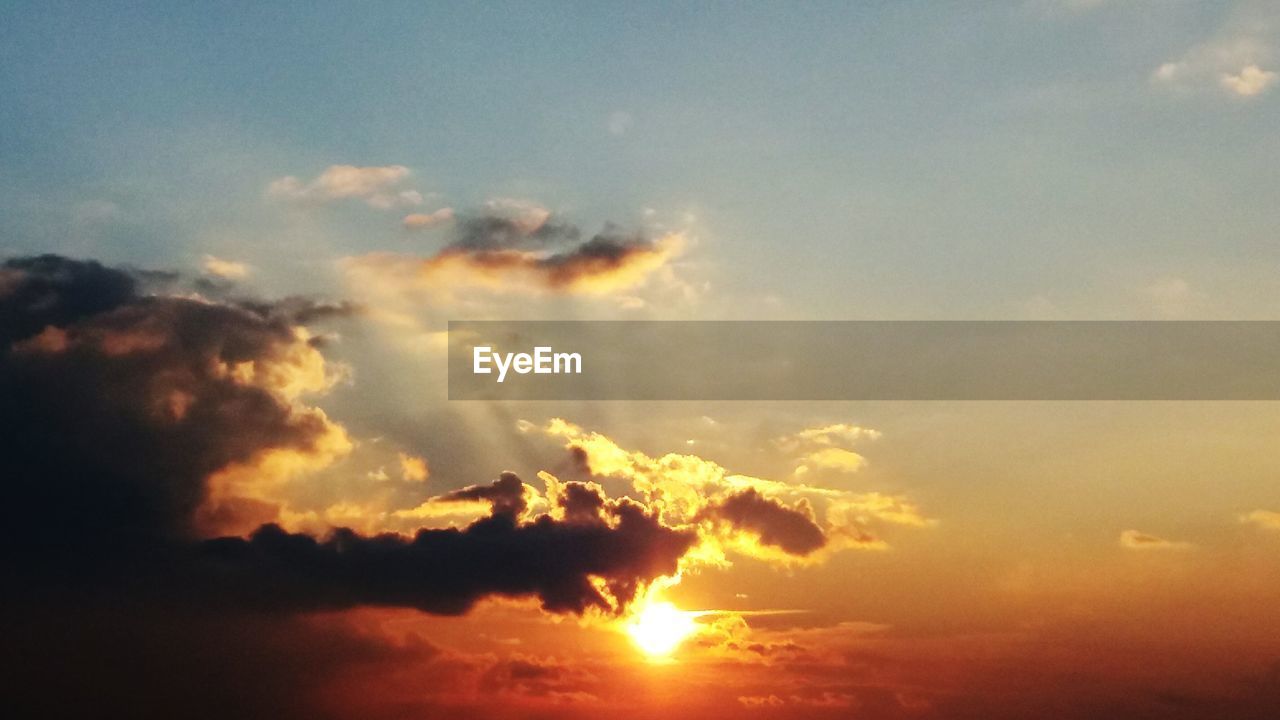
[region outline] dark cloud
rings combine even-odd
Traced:
[[[449,247],[470,251],[537,248],[555,244],[577,242],[582,234],[576,225],[548,218],[534,225],[519,218],[493,214],[481,214],[464,218],[457,226],[456,235]]]
[[[206,497],[208,476],[229,464],[246,462],[264,450],[285,448],[306,454],[335,429],[322,414],[289,402],[290,384],[324,382],[301,359],[317,358],[288,321],[233,306],[180,297],[140,295],[133,275],[93,263],[46,256],[8,261],[5,291],[0,297],[0,390],[0,476],[5,480],[6,500],[0,514],[26,545],[5,544],[17,564],[57,570],[42,554],[64,554],[83,562],[117,544],[142,544],[193,536],[195,513]]]
[[[425,640],[412,636],[395,640],[371,632],[337,615],[301,616],[212,613],[199,609],[137,607],[126,604],[57,603],[8,609],[0,624],[5,640],[6,671],[4,678],[6,716],[21,718],[131,718],[142,720],[257,718],[339,719],[344,718],[404,718],[410,703],[415,717],[457,716],[437,699],[452,686],[472,681],[478,669]]]
[[[576,445],[572,445],[568,450],[570,462],[570,466],[573,471],[586,477],[592,476],[593,474],[590,464],[590,459],[586,450]]]
[[[683,251],[683,237],[676,232],[654,240],[639,233],[625,233],[612,224],[581,243],[578,228],[549,219],[539,219],[536,227],[527,220],[484,215],[460,223],[457,237],[433,256],[424,257],[386,253],[375,253],[343,259],[342,265],[358,281],[434,292],[461,287],[484,287],[509,291],[604,294],[637,286],[677,257]]]
[[[96,262],[72,262],[53,254],[34,257],[12,259],[5,262],[0,277],[0,341],[6,343],[33,335],[49,325],[62,325],[80,318],[106,312],[134,298],[137,291],[137,281],[132,275],[105,267]]]
[[[464,255],[467,262],[475,268],[492,272],[512,271],[529,273],[547,287],[557,290],[569,289],[581,282],[595,278],[607,278],[615,275],[629,266],[660,255],[665,255],[663,249],[641,235],[628,235],[611,226],[585,242],[560,252],[549,254],[536,254],[513,249],[520,246],[455,245],[445,249],[437,258],[458,258]]]
[[[341,528],[322,541],[306,535],[288,533],[273,525],[264,526],[248,538],[222,538],[203,542],[191,558],[184,557],[185,588],[206,585],[202,595],[232,600],[238,606],[286,609],[329,609],[367,605],[410,607],[437,614],[462,614],[486,596],[536,597],[547,611],[581,613],[592,607],[607,612],[632,599],[640,585],[655,577],[675,573],[679,559],[692,546],[693,534],[666,527],[635,503],[617,503],[607,510],[613,524],[587,525],[556,521],[544,515],[524,523],[499,511],[462,529],[423,529],[411,538],[393,534],[368,537]],[[603,581],[613,599],[605,596],[592,580]]]
[[[435,497],[432,502],[442,503],[476,501],[483,501],[491,504],[492,514],[516,520],[522,516],[527,508],[526,487],[515,473],[503,472],[499,478],[488,485],[473,485]]]
[[[435,502],[489,501],[493,513],[464,529],[422,530],[412,537],[393,535],[364,536],[342,528],[321,539],[265,525],[247,538],[200,539],[210,476],[233,463],[244,463],[270,449],[310,454],[341,428],[293,399],[299,388],[320,382],[317,353],[294,323],[315,310],[296,301],[248,306],[179,297],[140,295],[130,273],[63,258],[48,257],[8,262],[3,288],[0,363],[0,472],[8,492],[2,513],[11,537],[3,552],[33,585],[147,587],[152,597],[286,611],[391,604],[444,614],[462,613],[486,595],[533,596],[551,611],[580,613],[589,608],[610,609],[631,599],[639,586],[656,576],[671,574],[694,540],[691,533],[663,526],[646,508],[626,500],[597,505],[598,523],[558,521],[544,515],[525,522],[528,490],[515,474],[442,495]]]
[[[600,522],[607,504],[600,487],[579,482],[569,482],[564,484],[559,502],[567,522],[588,524]]]
[[[802,501],[792,508],[775,500],[765,497],[752,487],[731,495],[708,506],[703,512],[704,517],[726,523],[735,529],[749,532],[757,536],[762,544],[778,548],[791,555],[806,556],[825,546],[827,539],[822,529],[814,520],[808,504]]]
[[[274,302],[263,302],[251,299],[232,299],[233,303],[258,314],[263,318],[279,320],[298,325],[307,325],[328,320],[352,317],[362,313],[363,309],[360,305],[347,301],[332,302],[297,296],[290,296]]]
[[[528,518],[530,492],[515,474],[446,494],[436,502],[486,500],[493,512],[465,528],[423,529],[412,535],[366,535],[340,528],[321,538],[265,524],[247,536],[209,537],[208,524],[246,510],[270,517],[273,507],[258,500],[214,503],[210,480],[228,467],[279,451],[323,459],[326,444],[346,435],[320,412],[299,402],[302,391],[324,386],[322,357],[299,323],[346,313],[348,308],[296,300],[268,303],[169,295],[152,279],[91,262],[48,256],[9,260],[0,269],[0,482],[6,494],[0,513],[7,534],[0,548],[8,582],[0,604],[0,626],[11,668],[5,675],[6,708],[19,717],[458,717],[460,709],[437,699],[484,675],[484,666],[459,662],[428,643],[364,637],[330,615],[312,621],[314,612],[392,605],[436,614],[461,614],[486,597],[532,597],[551,613],[616,612],[655,576],[672,574],[695,540],[693,532],[667,527],[643,505],[627,500],[606,501],[585,487],[570,490],[572,512],[563,520],[544,515]],[[579,698],[570,671],[518,660],[500,667],[491,659],[484,683],[508,693],[554,700]]]
[[[579,277],[597,275],[608,275],[640,257],[650,255],[656,251],[654,243],[639,235],[627,236],[611,228],[569,251],[549,256],[543,260],[548,272],[548,282],[553,288],[571,285]]]

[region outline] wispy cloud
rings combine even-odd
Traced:
[[[274,180],[267,186],[267,195],[273,198],[299,202],[307,202],[320,204],[343,200],[360,200],[374,208],[387,209],[399,206],[414,206],[422,203],[424,197],[417,191],[403,186],[412,173],[403,165],[375,166],[331,165],[309,182],[291,175]]]
[[[248,276],[252,269],[249,265],[243,262],[229,260],[210,255],[203,255],[201,266],[205,273],[224,279],[241,279]]]
[[[1280,512],[1261,509],[1258,509],[1241,515],[1240,520],[1242,523],[1251,524],[1263,529],[1275,531],[1280,531]]]
[[[1193,547],[1190,543],[1170,540],[1133,529],[1122,531],[1119,538],[1119,544],[1126,549],[1138,551],[1157,550],[1179,550]]]
[[[417,230],[424,229],[437,226],[450,221],[454,218],[454,210],[448,206],[429,213],[410,213],[403,217],[402,224],[406,229]]]

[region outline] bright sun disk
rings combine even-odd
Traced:
[[[679,610],[671,602],[649,602],[625,624],[625,630],[637,647],[650,658],[661,658],[669,656],[685,639],[697,631],[696,617],[698,613]]]

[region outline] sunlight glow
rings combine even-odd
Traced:
[[[698,629],[695,619],[698,613],[679,610],[671,602],[647,602],[624,626],[627,633],[638,648],[646,655],[653,659],[665,658],[671,655],[681,643]]]

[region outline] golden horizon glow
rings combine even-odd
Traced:
[[[699,630],[695,619],[700,613],[680,610],[672,603],[665,601],[645,601],[643,605],[624,625],[624,629],[637,648],[649,658],[653,660],[667,659],[688,638]]]

